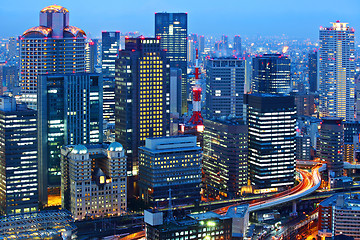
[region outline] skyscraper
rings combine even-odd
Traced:
[[[64,75],[50,74],[39,76],[38,91],[38,136],[39,144],[38,148],[39,168],[39,179],[40,199],[43,204],[47,204],[47,189],[50,187],[59,187],[61,174],[60,163],[61,148],[63,145],[97,143],[102,142],[103,132],[103,125],[102,108],[103,104],[102,79],[98,74],[68,74]]]
[[[76,27],[69,25],[69,12],[66,8],[56,5],[51,5],[41,10],[40,15],[40,26],[31,28],[25,31],[20,38],[20,73],[21,101],[27,103],[30,108],[36,109],[37,83],[37,76],[41,74],[54,73],[60,74],[77,73],[85,72],[86,68],[85,59],[85,39],[86,35],[84,31]]]
[[[210,197],[215,198],[219,196],[221,198],[233,198],[240,195],[242,186],[247,185],[248,175],[248,170],[247,166],[248,150],[247,146],[248,142],[247,135],[247,127],[242,120],[229,118],[219,118],[221,119],[204,120],[204,134],[203,132],[204,146],[203,170],[205,177],[205,184],[206,192]]]
[[[243,117],[243,100],[245,77],[245,70],[244,61],[236,58],[218,58],[216,59],[210,59],[207,61],[206,72],[206,114],[207,118],[226,116],[230,115],[239,117]]]
[[[113,32],[103,31],[102,34],[102,73],[104,78],[111,77],[115,77],[115,61],[118,56],[118,54],[120,46],[120,33],[119,31]]]
[[[286,56],[278,54],[266,54],[253,58],[253,63],[252,74],[253,72],[252,81],[252,93],[258,93],[281,94],[285,94],[290,93],[291,84],[290,71],[290,59]]]
[[[16,105],[15,98],[2,96],[0,99],[0,163],[1,167],[0,174],[0,211],[1,215],[8,214],[25,213],[38,211],[38,183],[37,138],[37,134],[36,111],[28,109],[25,105]]]
[[[320,117],[340,117],[347,121],[354,120],[355,109],[354,111],[355,87],[354,77],[355,71],[355,44],[354,29],[347,26],[347,23],[342,23],[338,21],[332,24],[332,27],[321,27],[319,35],[320,39],[319,58],[319,105]]]
[[[155,13],[155,36],[160,38],[161,48],[167,51],[167,57],[170,61],[170,67],[176,69],[180,68],[182,72],[181,94],[182,98],[182,110],[181,114],[187,112],[187,98],[188,94],[187,89],[187,13]]]
[[[322,119],[320,133],[320,159],[327,164],[328,176],[330,178],[341,177],[343,173],[344,144],[344,125],[341,118],[334,118],[326,117]]]
[[[309,80],[310,92],[313,93],[317,92],[318,86],[318,61],[317,57],[318,55],[317,51],[312,51],[314,52],[309,53],[308,58],[308,64],[309,74],[308,72]]]
[[[248,112],[248,131],[249,143],[248,147],[249,155],[248,159],[250,179],[253,186],[262,189],[266,189],[279,190],[293,185],[295,180],[295,137],[296,113],[294,101],[294,97],[290,96],[263,94],[252,94],[247,96]]]
[[[234,50],[236,55],[241,56],[242,54],[241,38],[239,35],[237,35],[234,37],[234,41],[233,50]]]
[[[145,138],[153,137],[157,137],[169,135],[170,117],[170,68],[168,59],[166,57],[166,52],[161,49],[159,38],[150,38],[141,37],[126,39],[125,46],[125,50],[120,51],[119,57],[116,61],[115,94],[115,140],[124,146],[128,159],[127,164],[128,176],[137,175],[138,171],[138,147],[145,145]]]

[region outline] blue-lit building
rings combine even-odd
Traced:
[[[181,69],[182,73],[181,84],[181,98],[177,101],[181,101],[181,114],[187,112],[187,70],[187,20],[187,13],[167,13],[155,13],[155,36],[161,39],[160,44],[162,49],[166,50],[167,54],[166,56],[170,61],[170,68]]]
[[[108,31],[103,31],[102,34],[102,73],[104,78],[106,77],[110,77],[114,78],[115,76],[115,60],[117,59],[120,46],[120,32],[118,31],[114,32]]]
[[[38,122],[39,126],[38,135],[39,144],[38,148],[39,154],[39,177],[40,199],[43,204],[47,204],[47,189],[50,187],[59,187],[61,174],[60,163],[61,148],[63,145],[78,144],[85,144],[102,142],[103,132],[102,122],[103,106],[103,87],[102,78],[97,74],[82,74],[50,75],[40,75],[38,82]]]
[[[248,113],[248,155],[249,173],[251,182],[254,187],[261,189],[269,189],[274,191],[293,186],[295,179],[296,140],[295,139],[296,133],[295,129],[296,121],[296,110],[293,96],[276,95],[268,94],[252,94],[247,95]]]
[[[196,137],[189,135],[182,135],[180,136],[153,138],[147,138],[144,147],[139,147],[139,158],[140,162],[139,171],[139,179],[140,195],[143,200],[153,206],[167,206],[169,199],[169,189],[171,189],[172,201],[174,205],[187,204],[193,203],[200,200],[201,166],[202,152],[200,147],[197,148]]]
[[[279,54],[265,54],[253,58],[252,71],[252,84],[251,82],[252,93],[258,93],[281,94],[285,94],[290,93],[291,84],[290,69],[290,59],[286,56]]]
[[[36,111],[28,109],[25,105],[17,105],[14,98],[2,96],[0,99],[0,180],[0,214],[12,214],[33,212],[38,210],[38,182],[37,139],[37,134]]]

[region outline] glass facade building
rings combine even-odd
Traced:
[[[63,145],[97,143],[102,142],[103,132],[103,112],[102,108],[103,104],[102,79],[99,74],[84,74],[52,75],[41,75],[39,79],[38,92],[38,119],[39,129],[38,133],[39,145],[39,168],[40,198],[42,203],[47,204],[47,191],[48,187],[60,187],[60,162],[61,148]]]
[[[25,105],[17,105],[14,98],[2,96],[0,99],[0,166],[0,211],[1,215],[34,212],[38,210],[38,172],[37,149],[37,134],[36,111],[28,109]]]
[[[294,101],[294,97],[290,96],[263,94],[252,94],[247,96],[248,112],[248,157],[249,171],[251,184],[257,188],[262,189],[279,189],[293,186],[295,181],[296,149],[295,137],[296,133],[295,129],[296,123],[296,113]]]
[[[208,59],[206,67],[206,117],[208,118],[226,116],[226,117],[230,115],[239,117],[243,117],[243,101],[245,78],[245,61],[234,58],[219,58],[215,59]]]
[[[115,78],[115,61],[118,56],[120,45],[120,33],[119,31],[113,32],[103,31],[102,34],[102,73],[104,78],[109,77]]]
[[[290,59],[286,56],[278,54],[265,54],[260,56],[253,58],[252,67],[252,81],[251,85],[252,93],[258,93],[281,94],[286,94],[290,93],[291,88],[290,63]]]
[[[181,69],[182,73],[181,84],[181,99],[178,99],[179,103],[181,100],[181,110],[180,114],[187,112],[187,100],[188,96],[187,83],[187,23],[187,13],[155,13],[155,36],[160,38],[160,44],[162,49],[166,50],[166,55],[170,62],[170,68]]]

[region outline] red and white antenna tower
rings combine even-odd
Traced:
[[[195,125],[198,132],[202,132],[204,129],[203,122],[203,118],[201,114],[201,94],[202,90],[200,86],[199,79],[199,75],[200,75],[199,71],[198,54],[198,49],[196,49],[196,56],[195,75],[195,85],[192,90],[193,94],[193,100],[192,98],[193,107],[193,111],[192,116],[189,121],[188,123],[191,124]]]

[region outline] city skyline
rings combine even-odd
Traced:
[[[177,3],[160,0],[148,1],[140,0],[136,8],[128,3],[121,3],[111,0],[105,5],[92,0],[85,3],[72,2],[68,0],[58,0],[55,4],[63,6],[73,13],[71,24],[84,29],[90,38],[101,38],[101,31],[108,30],[118,30],[122,32],[138,31],[146,36],[154,36],[154,12],[187,12],[189,20],[189,33],[195,33],[207,35],[218,35],[225,34],[229,35],[260,36],[278,36],[284,34],[291,37],[317,39],[319,26],[325,26],[331,22],[338,20],[349,23],[356,31],[360,26],[360,17],[357,13],[360,9],[360,2],[353,0],[346,0],[344,4],[339,4],[334,0],[311,1],[307,0],[295,3],[284,0],[279,0],[275,3],[262,0],[256,2],[230,1],[222,5],[210,4],[204,1],[191,2],[187,0]],[[39,2],[28,2],[22,0],[14,2],[7,2],[5,6],[0,6],[0,37],[20,36],[26,29],[38,24],[34,15],[38,14],[39,9],[54,3],[49,1]],[[29,19],[23,22],[22,19]]]

